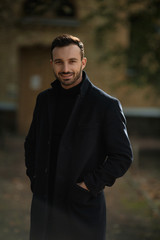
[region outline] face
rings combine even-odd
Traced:
[[[80,49],[77,45],[71,44],[71,45],[63,47],[55,47],[52,52],[53,60],[50,60],[52,65],[55,76],[60,82],[62,87],[66,89],[72,88],[73,87],[80,83],[82,80],[82,70],[85,68],[87,60],[86,58],[81,59],[81,54]]]

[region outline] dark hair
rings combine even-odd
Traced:
[[[53,57],[52,52],[55,47],[62,47],[67,46],[71,44],[75,44],[76,45],[80,48],[81,54],[81,59],[83,59],[84,55],[84,46],[82,42],[81,43],[80,39],[74,36],[68,34],[65,34],[61,35],[55,38],[52,43],[51,48],[51,59],[53,59]]]

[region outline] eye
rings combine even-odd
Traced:
[[[75,59],[71,59],[70,62],[71,63],[75,63],[77,61]]]
[[[58,64],[62,64],[62,61],[60,60],[55,60],[54,63],[60,65]]]

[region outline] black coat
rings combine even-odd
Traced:
[[[84,80],[79,94],[61,140],[59,149],[56,169],[53,184],[48,182],[50,181],[49,172],[49,167],[50,163],[53,159],[51,155],[52,141],[52,130],[56,101],[55,97],[56,91],[57,80],[53,82],[52,88],[43,92],[38,95],[32,123],[25,142],[25,158],[27,170],[27,174],[31,181],[31,188],[33,192],[33,197],[31,215],[31,240],[46,240],[50,239],[61,240],[105,240],[106,222],[106,218],[105,201],[103,191],[104,187],[113,185],[116,178],[120,177],[126,172],[130,165],[132,160],[132,152],[126,129],[126,121],[119,101],[96,87],[90,82],[86,74],[83,72]],[[52,186],[54,203],[51,207],[48,201],[49,186]],[[90,191],[85,190],[78,186],[76,182],[84,181]]]

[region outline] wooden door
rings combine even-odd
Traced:
[[[50,87],[50,84],[54,79],[51,66],[50,63],[50,49],[46,47],[39,46],[33,47],[25,47],[20,49],[19,60],[20,60],[19,67],[19,97],[18,120],[18,127],[19,133],[23,134],[27,134],[32,119],[34,107],[38,93]]]

